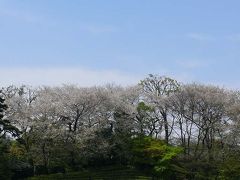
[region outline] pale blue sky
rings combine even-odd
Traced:
[[[240,13],[240,0],[234,0],[125,0],[33,0],[0,0],[0,50],[1,76],[0,81],[4,85],[15,83],[26,83],[35,85],[42,84],[77,83],[81,85],[90,85],[116,81],[120,84],[131,84],[151,73],[171,76],[180,80],[189,82],[194,81],[205,83],[212,83],[228,87],[240,87],[239,79],[240,73],[239,69],[240,61],[240,25],[239,21]]]

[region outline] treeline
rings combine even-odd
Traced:
[[[86,88],[70,85],[64,85],[60,87],[45,87],[33,88],[26,86],[17,87],[15,86],[3,87],[1,91],[0,122],[0,129],[1,141],[0,148],[1,154],[0,175],[1,179],[26,177],[35,175],[61,172],[78,171],[89,168],[107,165],[118,165],[134,167],[148,173],[168,179],[209,179],[213,178],[228,179],[240,178],[240,127],[240,92],[209,85],[193,84],[182,84],[171,78],[154,75],[150,75],[135,86],[125,87],[110,85]]]

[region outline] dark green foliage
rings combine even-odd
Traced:
[[[140,102],[137,107],[137,111],[140,112],[148,112],[146,111],[152,112],[153,111],[153,107],[152,109],[151,107],[146,105],[144,102]]]
[[[0,179],[10,179],[12,174],[11,169],[10,171],[11,166],[10,168],[9,153],[9,141],[5,139],[2,139],[1,137],[0,142]]]
[[[12,163],[11,167],[12,175],[12,179],[21,179],[33,176],[34,174],[33,167],[28,164],[29,163],[23,162],[18,162],[16,160],[14,166]]]
[[[21,157],[21,153],[20,155],[18,149],[14,149],[17,151],[13,151],[13,148],[15,144],[15,141],[10,139],[11,137],[15,137],[19,136],[20,132],[17,128],[12,125],[11,124],[9,120],[4,119],[4,112],[7,108],[7,104],[4,104],[4,100],[0,95],[0,179],[8,179],[12,178],[16,179],[19,177],[21,177],[21,173],[18,173],[22,171],[22,172],[26,173],[29,168],[31,169],[26,162],[24,162],[25,159]],[[29,175],[23,176],[22,177],[32,176],[32,173],[27,174]]]
[[[6,139],[6,134],[9,130],[10,133],[11,127],[8,121],[7,121],[3,119],[4,115],[4,111],[8,108],[7,107],[4,103],[4,99],[0,96],[0,179],[10,179],[11,175],[9,157],[9,144],[10,144],[8,139]]]
[[[143,173],[131,167],[115,166],[108,166],[106,167],[102,167],[98,168],[90,169],[86,171],[74,172],[64,174],[62,173],[54,174],[46,176],[37,176],[29,179],[31,180],[35,180],[42,179],[48,180],[63,179],[61,180],[69,179],[69,180],[73,179],[90,180],[88,179],[100,180],[104,179],[111,180],[134,180],[132,179],[139,180],[149,180],[153,177],[144,175]]]
[[[82,150],[84,155],[83,160],[84,158],[84,167],[96,167],[110,165],[114,165],[118,164],[121,165],[125,165],[129,164],[130,156],[130,144],[131,138],[132,137],[127,134],[118,132],[113,132],[112,126],[110,126],[97,131],[95,134],[92,138],[87,139],[86,145]]]
[[[240,178],[240,162],[239,155],[237,154],[235,155],[233,155],[226,160],[225,161],[225,162],[221,164],[220,169],[220,174],[219,172],[221,179],[232,180],[239,180]]]
[[[186,173],[186,177],[189,179],[213,179],[217,177],[218,175],[218,173],[217,164],[213,163],[212,164],[205,161],[196,161],[192,159],[187,159],[189,160],[183,160],[179,161],[179,165],[180,163],[182,167],[184,167]]]

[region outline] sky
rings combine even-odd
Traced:
[[[116,84],[127,85],[136,84],[150,73],[155,74],[169,76],[182,82],[187,83],[196,82],[208,84],[213,84],[229,88],[240,88],[239,78],[240,74],[240,25],[239,21],[240,13],[240,0],[151,0],[123,0],[119,1],[111,0],[6,0],[0,0],[0,86],[27,84],[33,86],[44,85],[77,84],[81,86],[89,86],[115,82]]]

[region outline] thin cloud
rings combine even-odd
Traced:
[[[92,70],[81,68],[0,68],[1,75],[0,78],[0,82],[1,82],[0,86],[17,85],[25,84],[34,86],[47,85],[53,86],[57,85],[66,84],[77,84],[81,86],[87,86],[102,85],[108,83],[114,83],[122,85],[130,85],[138,83],[142,77],[124,72],[109,70],[100,71],[96,70]]]
[[[201,60],[180,60],[176,61],[177,65],[185,69],[196,69],[205,67],[209,66],[209,62],[208,62]]]
[[[118,29],[116,27],[109,25],[100,25],[92,24],[88,24],[86,25],[82,25],[80,28],[80,30],[87,32],[94,33],[108,33],[117,32]]]
[[[235,33],[237,34],[232,34],[227,36],[226,39],[231,41],[238,42],[240,41],[240,33]]]
[[[207,34],[199,33],[188,33],[186,36],[191,39],[198,41],[209,41],[214,40],[214,37],[211,36]]]
[[[63,84],[75,84],[84,87],[88,87],[98,85],[104,85],[109,83],[113,83],[119,85],[126,86],[131,85],[135,85],[147,76],[147,74],[133,74],[119,71],[109,70],[93,70],[82,68],[29,68],[12,68],[0,68],[1,75],[0,78],[0,87],[6,87],[10,85],[26,85],[35,86],[35,87],[44,85],[53,86],[59,86]],[[177,80],[182,83],[188,83],[195,82],[197,78],[192,73],[186,72],[181,72],[175,73],[170,71],[163,74],[158,74],[168,76]],[[222,87],[226,87],[230,89],[239,89],[240,87],[237,82],[216,82],[206,82],[209,84],[218,85]]]
[[[0,16],[11,18],[16,19],[14,20],[22,21],[28,23],[36,23],[42,21],[42,17],[37,16],[25,11],[16,10],[16,9],[1,8],[0,11]]]
[[[225,88],[231,90],[235,90],[239,91],[240,90],[240,86],[238,82],[238,80],[229,80],[228,82],[218,81],[206,81],[203,83],[208,84],[209,84],[217,86],[221,88]]]

